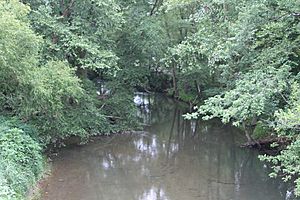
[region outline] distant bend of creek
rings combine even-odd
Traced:
[[[69,147],[59,150],[58,156],[53,159],[53,167],[51,176],[46,181],[42,196],[42,200],[286,200],[287,185],[277,180],[268,178],[269,168],[257,159],[257,151],[240,148],[239,145],[245,141],[243,134],[237,129],[231,126],[224,125],[217,120],[207,121],[188,121],[183,119],[182,115],[188,111],[186,105],[160,95],[148,95],[136,92],[134,100],[139,107],[138,115],[145,125],[144,132],[102,137],[86,145]]]

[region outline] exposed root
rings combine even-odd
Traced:
[[[266,138],[249,142],[246,143],[241,145],[241,147],[245,148],[254,148],[259,150],[265,153],[273,155],[273,154],[277,154],[282,150],[289,144],[290,144],[292,140],[290,138],[284,137],[268,137],[270,138]],[[275,143],[277,144],[275,148],[271,145],[273,144]]]

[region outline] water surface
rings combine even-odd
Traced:
[[[70,147],[62,150],[53,162],[53,174],[49,179],[43,196],[44,200],[284,200],[286,193],[285,185],[268,178],[268,168],[257,159],[257,152],[240,148],[239,144],[245,141],[240,131],[230,126],[225,126],[216,120],[207,122],[197,121],[186,121],[181,117],[186,111],[186,106],[161,96],[148,97],[142,94],[141,98],[146,98],[141,105],[144,109],[140,110],[138,114],[146,125],[144,133],[137,133],[104,137],[85,146]]]

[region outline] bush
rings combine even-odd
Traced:
[[[2,117],[2,121],[0,124],[0,177],[1,181],[0,186],[0,195],[1,199],[19,199],[24,196],[28,189],[30,187],[37,181],[41,174],[43,170],[44,165],[42,153],[42,149],[37,141],[33,139],[25,130],[33,130],[33,128],[29,128],[29,126],[23,126],[17,127],[14,125],[19,124],[14,120],[10,120],[4,121]],[[27,127],[27,129],[22,130],[21,127]]]
[[[3,200],[17,200],[18,198],[16,197],[16,193],[8,186],[8,182],[6,178],[5,179],[4,175],[2,171],[0,171],[0,199]]]
[[[268,156],[266,155],[260,156],[260,159],[271,163],[274,165],[272,166],[273,172],[269,175],[272,177],[276,177],[280,176],[285,182],[288,181],[292,180],[295,178],[294,184],[296,185],[295,190],[295,194],[300,197],[300,165],[299,167],[300,159],[300,137],[298,136],[296,140],[290,145],[288,145],[286,149],[280,152],[280,154],[275,156]]]

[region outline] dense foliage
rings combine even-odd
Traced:
[[[88,72],[96,73],[99,68],[108,74],[113,74],[115,62],[107,61],[111,59],[100,57],[113,53],[108,53],[109,50],[100,50],[99,47],[111,49],[114,44],[108,44],[111,39],[105,38],[103,34],[112,35],[107,26],[114,28],[116,22],[105,22],[98,19],[99,27],[95,30],[89,30],[87,26],[91,29],[96,27],[81,20],[86,20],[84,16],[80,19],[77,15],[85,11],[87,15],[94,11],[96,16],[101,13],[101,19],[105,16],[112,20],[117,20],[119,11],[116,7],[115,16],[111,16],[111,4],[107,6],[105,15],[100,1],[98,5],[100,10],[92,11],[88,8],[96,9],[93,1],[82,5],[73,4],[78,9],[83,9],[67,16],[75,20],[81,21],[81,23],[68,20],[62,21],[58,11],[54,12],[57,8],[55,3],[47,4],[37,1],[30,2],[36,10],[30,11],[29,7],[16,1],[7,1],[11,3],[1,3],[0,33],[1,37],[0,43],[2,52],[0,61],[1,71],[1,86],[0,101],[2,106],[1,113],[4,115],[17,116],[21,119],[36,126],[39,131],[40,139],[46,144],[71,135],[77,135],[81,137],[86,137],[92,134],[107,133],[111,132],[109,119],[104,116],[111,114],[110,109],[104,102],[99,102],[96,93],[96,89],[86,77]],[[127,102],[132,97],[127,95],[120,103],[125,107],[131,104]],[[48,15],[44,15],[40,9],[54,10]],[[58,35],[54,32],[67,31],[70,35]],[[70,58],[70,54],[87,52],[81,55],[73,55],[76,60]],[[81,44],[76,40],[79,38],[88,43]],[[97,45],[104,39],[108,45]],[[48,16],[49,20],[44,19],[39,15]],[[48,28],[49,23],[53,23],[53,29]],[[32,28],[36,28],[40,36],[36,34]],[[15,12],[14,9],[21,9],[23,12]],[[78,45],[82,47],[67,46],[71,44]],[[89,31],[89,33],[82,32],[78,33],[79,30]],[[89,54],[91,50],[96,58]],[[104,37],[97,36],[97,31]],[[43,21],[43,29],[39,26]],[[49,41],[55,38],[55,43]],[[119,116],[125,113],[118,112]],[[79,27],[74,27],[75,22]],[[69,41],[76,37],[75,41]],[[132,110],[127,108],[126,112]],[[94,66],[88,64],[92,62]]]
[[[77,1],[66,1],[64,5],[55,2],[6,0],[0,2],[0,116],[5,116],[0,122],[0,176],[1,180],[0,195],[1,199],[16,199],[23,198],[29,188],[39,177],[43,167],[43,159],[41,155],[43,148],[52,143],[59,144],[66,138],[75,136],[84,141],[91,135],[107,134],[133,128],[138,126],[132,99],[132,89],[118,86],[110,88],[111,92],[102,96],[97,95],[97,88],[93,78],[107,79],[111,82],[116,82],[115,77],[118,68],[116,55],[114,52],[116,36],[116,31],[122,22],[122,14],[118,5],[112,1]],[[22,121],[25,125],[20,122],[11,125],[11,120]]]
[[[33,139],[36,135],[37,131],[33,127],[23,124],[15,119],[9,120],[5,118],[0,118],[0,179],[1,180],[0,187],[0,199],[22,199],[28,190],[40,177],[44,167],[44,160],[42,154],[42,148],[38,141]]]

